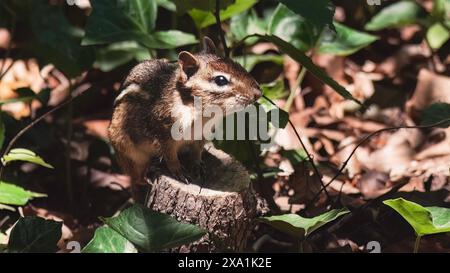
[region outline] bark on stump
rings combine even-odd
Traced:
[[[176,219],[182,222],[196,224],[209,232],[196,242],[171,250],[178,252],[206,252],[231,251],[245,251],[248,237],[254,226],[255,218],[267,212],[267,205],[263,200],[256,196],[250,187],[250,178],[248,173],[242,165],[225,153],[209,145],[205,147],[202,158],[205,165],[203,179],[198,177],[190,184],[186,184],[162,173],[157,174],[153,173],[153,181],[146,205],[153,210],[169,214]]]

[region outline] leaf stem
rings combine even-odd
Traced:
[[[418,253],[420,245],[421,237],[423,236],[417,236],[415,241],[414,248],[414,253]]]
[[[220,11],[220,0],[216,0],[215,10],[214,15],[215,16],[217,29],[219,33],[224,50],[225,57],[229,57],[229,49],[227,46],[224,32],[221,26]]]
[[[289,97],[288,97],[285,105],[283,109],[285,111],[289,113],[290,108],[295,98],[296,94],[296,90],[299,88],[301,88],[301,85],[307,71],[307,70],[303,65],[298,76],[296,80],[295,86],[292,87],[290,91]]]
[[[9,152],[13,146],[22,135],[24,134],[31,128],[43,119],[51,114],[56,111],[62,108],[70,103],[76,98],[84,93],[85,90],[81,90],[81,92],[77,92],[67,100],[56,106],[55,107],[34,120],[29,124],[18,132],[9,143],[7,147],[5,149],[2,155],[2,158],[9,153]],[[5,165],[4,164],[0,164],[0,180],[1,180]]]

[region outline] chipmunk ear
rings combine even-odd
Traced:
[[[202,47],[203,45],[202,53],[209,54],[216,54],[217,50],[215,45],[213,41],[207,36],[206,35],[203,39],[203,42]]]
[[[187,76],[188,78],[191,76],[198,70],[199,66],[199,60],[192,53],[185,51],[183,51],[179,53],[178,57],[178,61],[180,65],[180,66]]]

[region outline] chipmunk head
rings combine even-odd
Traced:
[[[203,41],[203,49],[200,53],[195,54],[185,51],[179,53],[178,61],[180,68],[179,82],[185,90],[191,93],[192,96],[197,96],[201,98],[204,104],[217,105],[225,109],[234,109],[244,107],[255,102],[262,94],[260,87],[254,78],[240,65],[228,58],[222,58],[216,54],[216,48],[211,38],[205,37]]]

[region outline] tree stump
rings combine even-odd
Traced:
[[[153,210],[169,214],[179,221],[198,225],[209,232],[196,242],[171,250],[177,252],[207,252],[230,251],[245,251],[248,237],[254,226],[254,219],[268,212],[267,205],[264,200],[256,195],[250,186],[250,176],[244,167],[230,156],[222,151],[216,149],[211,145],[206,145],[202,157],[205,171],[201,177],[195,177],[190,184],[183,183],[165,174],[152,171],[152,184],[145,205]]]

